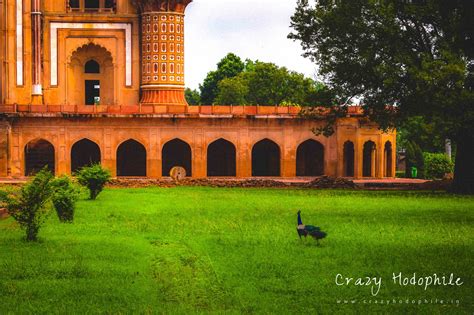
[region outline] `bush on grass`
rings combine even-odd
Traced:
[[[445,174],[452,173],[454,169],[454,165],[452,161],[443,153],[424,153],[425,177],[431,179],[440,179],[444,178]]]
[[[52,201],[60,222],[72,222],[74,218],[75,205],[78,199],[79,195],[78,191],[68,176],[62,176],[57,178],[52,181]]]
[[[39,230],[43,223],[48,210],[47,204],[52,192],[51,183],[53,176],[51,172],[45,167],[28,183],[22,187],[19,191],[11,193],[7,192],[3,192],[0,196],[1,202],[8,212],[19,224],[21,228],[26,231],[26,241],[36,241]]]
[[[105,169],[99,164],[94,164],[94,165],[86,167],[81,168],[76,174],[79,184],[86,187],[89,191],[89,195],[91,200],[95,200],[100,193],[111,177],[109,170]]]

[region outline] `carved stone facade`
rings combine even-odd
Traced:
[[[0,177],[20,177],[29,175],[45,165],[57,174],[70,174],[85,165],[99,161],[117,176],[145,176],[155,178],[169,176],[170,167],[183,166],[189,177],[221,176],[242,178],[256,176],[306,177],[324,175],[358,177],[394,177],[396,138],[395,132],[384,134],[363,116],[358,108],[352,108],[347,118],[338,120],[335,134],[328,138],[314,136],[311,130],[317,123],[298,117],[298,108],[239,106],[188,106],[184,96],[185,81],[184,64],[184,12],[191,0],[86,0],[4,0],[0,5],[1,74],[0,79]]]

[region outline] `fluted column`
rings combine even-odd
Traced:
[[[140,104],[163,105],[177,105],[188,106],[184,94],[185,87],[184,74],[184,13],[186,6],[193,0],[147,0],[139,1],[135,1],[141,12],[141,87],[142,95]]]
[[[41,68],[41,53],[42,55],[41,46],[41,15],[40,0],[31,0],[31,4],[32,10],[31,9],[32,27],[32,44],[33,48],[32,71],[32,93],[33,99],[38,96],[42,95]],[[41,98],[39,98],[35,103],[41,102]]]

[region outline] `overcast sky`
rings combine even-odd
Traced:
[[[230,52],[235,53],[244,60],[248,58],[277,64],[302,73],[314,79],[315,67],[309,60],[301,56],[302,52],[300,44],[286,38],[291,31],[290,24],[290,18],[296,6],[296,0],[194,0],[188,7],[186,11],[185,29],[186,43],[186,87],[197,88],[209,71],[215,70],[217,62]]]

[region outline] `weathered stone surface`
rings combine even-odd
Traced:
[[[354,189],[358,187],[352,180],[350,180],[343,178],[337,178],[328,176],[325,176],[318,178],[305,185],[305,187],[310,188],[324,188],[345,189]]]

